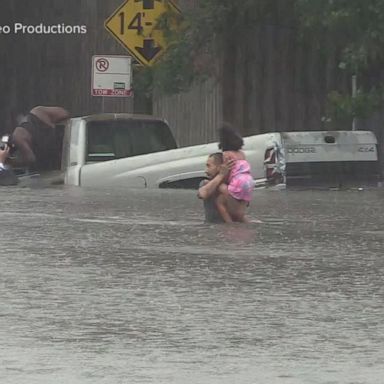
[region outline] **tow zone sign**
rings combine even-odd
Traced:
[[[113,97],[127,97],[132,96],[131,82],[132,74],[132,67],[131,62],[132,60],[130,56],[108,56],[94,55],[92,58],[92,83],[91,92],[92,96]]]

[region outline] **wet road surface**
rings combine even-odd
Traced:
[[[222,383],[304,384],[313,383],[341,384],[382,383],[384,375],[384,208],[384,191],[256,191],[249,217],[261,219],[261,224],[207,225],[202,222],[202,205],[193,191],[96,190],[63,187],[31,188],[2,187],[0,191],[2,223],[0,261],[0,383],[5,384],[84,383],[88,384],[163,383],[217,384]]]

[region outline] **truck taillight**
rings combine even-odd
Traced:
[[[272,181],[275,179],[276,175],[276,152],[275,148],[267,148],[265,152],[264,158],[265,172],[265,176],[267,180],[268,181]]]
[[[270,148],[265,151],[264,162],[266,164],[271,164],[271,163],[275,164],[276,162],[276,154],[274,148]]]

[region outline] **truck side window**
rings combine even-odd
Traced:
[[[205,177],[195,177],[191,178],[183,179],[172,181],[165,181],[159,184],[159,188],[174,189],[198,189],[201,182],[201,181],[205,179]]]
[[[163,121],[150,120],[129,119],[125,120],[92,121],[87,123],[87,162],[96,162],[122,158],[162,151],[176,148],[176,144],[168,126]]]
[[[93,123],[89,123],[87,126],[87,162],[110,160],[115,158],[115,153],[113,143],[112,127],[108,124],[97,124]]]

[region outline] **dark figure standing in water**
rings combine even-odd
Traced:
[[[36,106],[29,113],[21,118],[13,132],[12,136],[12,140],[21,157],[21,163],[26,166],[39,169],[46,169],[51,159],[55,157],[57,150],[55,128],[56,124],[69,118],[69,113],[64,108],[58,107]]]
[[[224,182],[230,171],[235,161],[230,160],[224,163],[223,160],[223,154],[220,152],[210,154],[207,159],[205,172],[208,178],[200,183],[198,193],[198,197],[204,201],[205,219],[206,223],[222,223],[225,222],[217,209],[216,200],[219,193],[218,190],[219,186]]]

